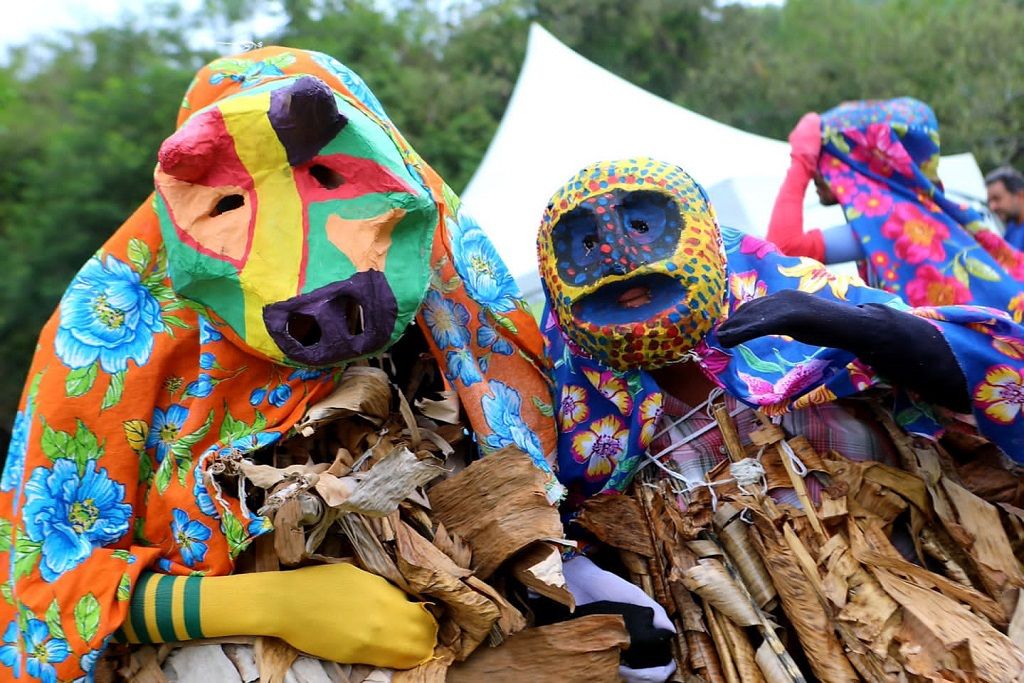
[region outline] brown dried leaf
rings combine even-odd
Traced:
[[[161,668],[161,660],[156,649],[150,646],[134,648],[129,656],[127,664],[118,670],[119,674],[129,681],[144,683],[167,683],[167,680]]]
[[[314,487],[323,499],[325,504],[330,507],[339,508],[349,500],[357,487],[357,480],[352,476],[338,477],[328,473],[323,473],[319,477]]]
[[[424,537],[417,533],[403,521],[399,520],[395,527],[396,554],[408,564],[447,573],[457,578],[462,578],[472,575],[471,571],[456,564],[444,553]]]
[[[339,447],[335,453],[334,459],[329,467],[325,472],[336,477],[342,477],[349,473],[355,460],[349,450],[343,447]]]
[[[296,565],[304,559],[305,551],[305,533],[300,521],[303,516],[303,510],[301,502],[296,497],[286,501],[278,508],[273,517],[274,530],[273,545],[275,551],[280,562],[286,565]]]
[[[720,505],[715,515],[715,521],[719,539],[741,577],[748,592],[759,607],[765,608],[775,601],[777,594],[770,576],[750,540],[749,533],[750,526],[739,518],[739,510],[728,502]]]
[[[905,560],[895,549],[878,524],[865,523],[861,525],[849,524],[848,536],[853,553],[856,559],[869,568],[884,568],[927,588],[936,588],[954,601],[969,605],[995,623],[1001,626],[1007,624],[1008,618],[1001,606],[984,594]]]
[[[304,465],[290,465],[284,468],[277,468],[267,465],[256,464],[246,459],[240,459],[237,463],[238,470],[253,484],[259,488],[270,489],[276,486],[290,476],[300,476],[314,472],[315,467]]]
[[[460,403],[456,391],[443,391],[441,400],[433,400],[424,398],[416,400],[414,404],[417,410],[423,415],[435,421],[450,424],[460,424]]]
[[[752,540],[772,578],[785,612],[793,624],[812,670],[819,679],[830,681],[860,681],[834,634],[834,627],[823,606],[809,585],[805,576],[788,545],[785,541],[777,537],[771,525],[762,517],[755,515],[757,533],[752,533]]]
[[[502,594],[488,584],[475,577],[471,576],[464,580],[470,587],[488,597],[499,609],[500,615],[496,625],[502,638],[526,629],[527,622],[523,614],[504,598]]]
[[[1004,600],[1008,591],[1013,593],[1013,587],[1024,587],[1024,575],[1005,532],[997,509],[952,481],[944,478],[942,485],[956,510],[959,522],[975,539],[969,553],[975,560],[983,583],[987,592],[1006,606],[1013,607]]]
[[[469,568],[471,565],[471,549],[467,543],[457,534],[448,532],[442,523],[438,523],[434,533],[433,543],[460,567]]]
[[[428,493],[435,514],[449,529],[461,535],[473,549],[473,569],[485,580],[506,559],[533,541],[562,538],[562,525],[556,508],[547,501],[544,485],[544,475],[521,450],[511,446],[475,462],[463,471],[433,486]]]
[[[592,497],[585,502],[575,522],[587,529],[603,542],[613,547],[630,551],[646,557],[653,557],[654,551],[650,536],[651,533],[639,504],[633,496],[621,495],[601,495]]]
[[[723,564],[715,559],[706,558],[698,560],[696,565],[683,572],[682,579],[685,586],[738,625],[745,627],[761,625],[761,621],[742,588],[736,583]]]
[[[307,409],[306,414],[296,427],[299,432],[308,436],[321,424],[351,415],[360,415],[376,425],[380,425],[389,416],[391,395],[390,384],[387,374],[382,369],[363,366],[349,366],[344,372],[336,389],[326,397]]]
[[[708,630],[715,647],[723,676],[726,683],[741,683],[734,659],[720,622],[727,620],[712,607],[706,603],[704,605]]]
[[[284,683],[288,671],[300,653],[284,641],[274,637],[258,637],[255,642],[255,655],[260,674],[260,683]]]
[[[629,639],[621,617],[608,615],[591,615],[547,626],[527,629],[510,638],[499,647],[480,650],[466,662],[455,665],[448,671],[448,683],[477,683],[485,680],[489,683],[521,683],[525,681],[562,681],[619,682],[618,666],[621,648],[628,646]]]
[[[418,449],[420,445],[421,439],[420,431],[415,417],[404,393],[397,391],[399,402],[399,412],[407,430],[408,430],[410,439],[410,447],[414,449]]]
[[[338,516],[337,522],[340,528],[350,541],[362,568],[370,572],[388,579],[407,592],[413,592],[395,562],[384,548],[380,540],[373,532],[366,519],[359,515],[352,514]]]
[[[755,654],[755,660],[766,683],[795,683],[798,679],[788,672],[770,646],[768,641],[764,640],[758,648]]]
[[[389,515],[397,509],[402,500],[413,494],[416,489],[442,474],[444,470],[429,460],[420,460],[406,448],[398,447],[389,452],[365,474],[354,475],[359,483],[348,498],[337,505],[337,509],[376,517]]]
[[[729,618],[719,618],[718,622],[729,648],[739,679],[743,683],[764,683],[764,679],[755,659],[755,652],[745,633]]]
[[[519,582],[538,593],[572,609],[576,606],[572,594],[568,589],[563,572],[561,554],[558,548],[549,543],[539,542],[533,544],[516,556],[511,565],[512,574]]]
[[[502,615],[498,606],[482,594],[472,589],[459,579],[445,571],[411,564],[400,554],[397,559],[398,568],[408,583],[408,591],[422,597],[433,597],[443,603],[448,611],[442,622],[441,642],[451,648],[459,660],[464,659],[486,639],[494,625]],[[445,629],[446,621],[457,628]]]
[[[1008,683],[1021,680],[1024,669],[1024,653],[1008,638],[961,604],[938,593],[915,585],[896,576],[883,569],[871,569],[885,590],[903,609],[903,623],[899,638],[902,643],[901,652],[913,665],[913,670],[922,677],[939,679],[944,671],[959,671],[968,676],[975,675],[978,680],[996,683]]]
[[[1009,625],[1007,629],[1007,636],[1020,648],[1024,648],[1024,590],[1018,589],[1017,594],[1017,602]]]

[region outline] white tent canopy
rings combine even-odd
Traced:
[[[542,298],[537,270],[535,240],[540,218],[551,194],[582,167],[600,160],[645,156],[679,164],[707,189],[722,223],[755,234],[764,235],[776,193],[789,165],[788,143],[742,131],[700,115],[658,97],[583,58],[535,23],[530,30],[525,60],[503,119],[480,165],[461,197],[465,206],[487,232],[528,299],[535,302]],[[942,158],[940,170],[948,191],[974,198],[985,197],[984,179],[971,153]],[[820,207],[811,187],[805,207],[805,226],[826,227],[844,222],[841,209]]]

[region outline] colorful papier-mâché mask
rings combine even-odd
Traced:
[[[582,170],[559,190],[545,211],[538,237],[540,271],[554,311],[570,339],[593,358],[614,369],[657,368],[681,359],[683,354],[694,347],[722,315],[726,281],[724,249],[716,220],[704,191],[681,169],[647,159],[603,162]]]
[[[268,359],[294,365],[330,366],[379,352],[398,339],[415,314],[429,284],[431,247],[439,212],[418,174],[411,174],[398,148],[380,125],[316,77],[306,75],[276,80],[223,99],[197,112],[161,146],[156,174],[156,208],[167,248],[170,275],[176,292],[205,306],[227,323],[237,340]]]

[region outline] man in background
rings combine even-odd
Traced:
[[[1013,167],[1002,166],[989,173],[985,178],[989,208],[1005,225],[1004,240],[1017,249],[1024,248],[1024,179],[1024,175]]]

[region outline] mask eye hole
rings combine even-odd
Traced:
[[[639,219],[635,219],[630,221],[630,228],[634,231],[641,234],[645,234],[649,232],[649,227],[648,223],[644,220]]]
[[[596,248],[597,244],[597,239],[595,235],[588,235],[583,238],[582,242],[585,249],[588,254]]]
[[[332,190],[337,188],[345,183],[344,177],[336,171],[322,164],[315,164],[309,168],[310,175],[325,189]]]
[[[210,217],[215,217],[228,212],[241,208],[245,205],[245,199],[243,195],[239,194],[232,194],[221,197],[216,203],[210,213]]]

